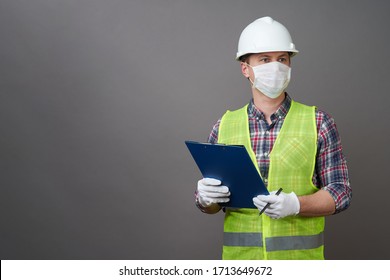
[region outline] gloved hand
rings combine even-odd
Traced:
[[[199,204],[204,207],[208,207],[212,205],[212,204],[228,202],[230,194],[228,186],[222,186],[221,181],[216,179],[210,178],[204,178],[199,180],[197,185],[198,199]]]
[[[288,193],[281,192],[278,196],[274,194],[277,192],[275,190],[268,195],[259,195],[253,198],[253,202],[256,207],[261,211],[265,207],[267,203],[270,203],[269,207],[263,212],[270,217],[276,219],[283,218],[287,216],[293,215],[297,215],[300,210],[300,204],[298,198],[294,192]]]

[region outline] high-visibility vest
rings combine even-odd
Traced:
[[[264,214],[260,216],[258,209],[239,208],[241,209],[226,208],[224,224],[224,232],[223,259],[323,259],[323,236],[325,221],[325,217],[302,217],[298,215],[273,220]],[[282,186],[284,192],[289,193],[293,191],[299,196],[315,193],[319,189],[312,183],[317,147],[317,132],[315,116],[315,107],[311,107],[292,101],[291,106],[270,154],[270,162],[268,182],[268,191],[274,191]],[[247,109],[248,105],[235,111],[227,111],[221,119],[218,136],[218,143],[244,145],[257,169],[259,170],[255,154],[251,145]]]

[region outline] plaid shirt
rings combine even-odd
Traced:
[[[318,134],[316,164],[312,180],[314,185],[329,192],[335,201],[336,207],[336,213],[340,212],[348,208],[352,197],[352,192],[349,181],[348,171],[345,158],[343,154],[340,138],[333,118],[323,111],[316,110],[316,121]],[[282,126],[291,105],[291,98],[286,94],[285,100],[275,113],[271,115],[271,124],[268,124],[263,113],[255,107],[252,99],[248,107],[248,117],[252,147],[256,155],[257,161],[264,182],[267,186],[267,182],[270,161],[268,156],[272,150],[273,146]],[[218,143],[218,131],[221,119],[214,125],[208,140],[211,143]]]

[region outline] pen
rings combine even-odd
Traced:
[[[267,203],[261,211],[260,210],[259,217],[270,205],[270,203]],[[274,194],[278,196],[281,192],[283,189],[281,188],[279,188],[277,192]]]

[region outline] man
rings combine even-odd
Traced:
[[[263,17],[249,24],[243,31],[240,37],[236,59],[240,62],[242,75],[251,82],[252,98],[248,105],[236,111],[227,111],[224,115],[214,126],[209,138],[210,143],[240,144],[245,146],[271,195],[260,195],[253,198],[255,209],[225,209],[223,259],[323,259],[324,242],[323,237],[325,216],[338,213],[348,208],[352,195],[348,175],[348,171],[340,140],[334,120],[323,111],[295,102],[285,91],[289,83],[291,70],[291,58],[298,53],[288,31],[283,25],[269,17]],[[196,194],[196,204],[201,211],[211,214],[221,210],[220,203],[229,201],[229,186],[222,186],[221,181],[210,178],[203,178],[198,182]],[[258,214],[269,202],[269,206],[262,215]],[[284,189],[279,195],[275,192],[280,188]]]

